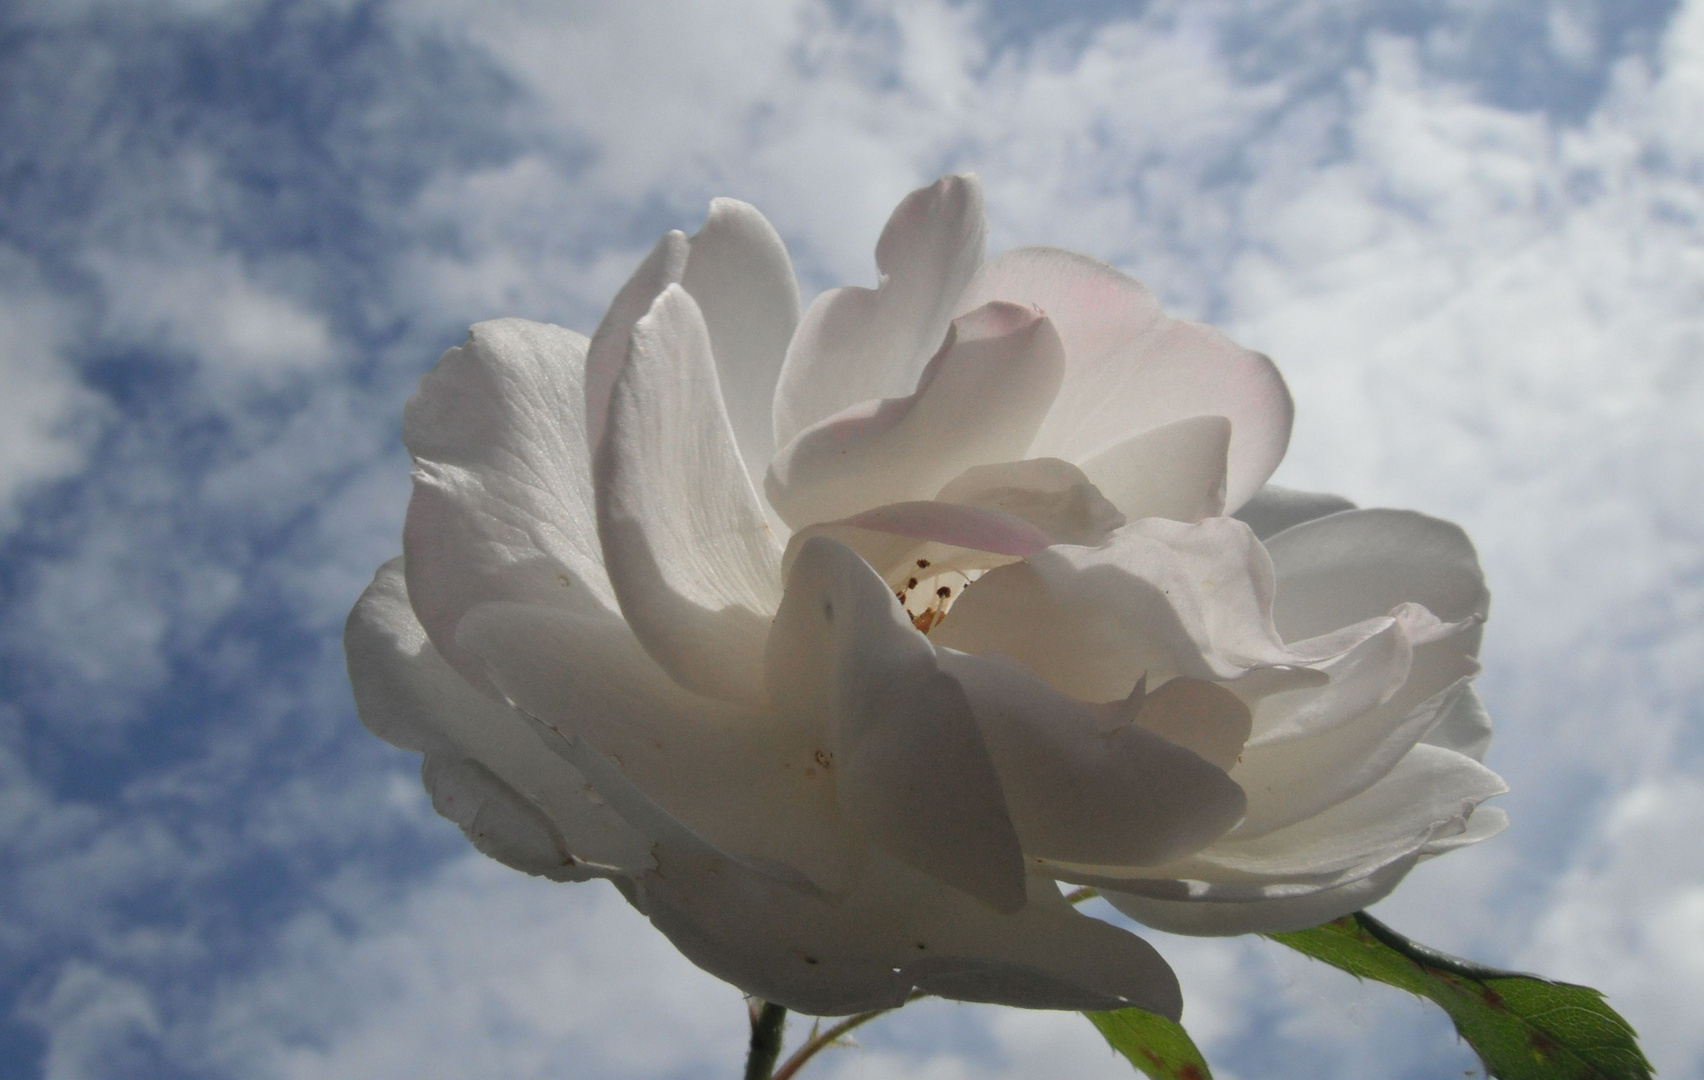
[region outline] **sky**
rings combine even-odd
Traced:
[[[1086,252],[1134,272],[1178,313],[1211,321],[1278,360],[1297,401],[1296,435],[1276,481],[1459,520],[1477,541],[1494,599],[1480,686],[1498,728],[1487,762],[1510,781],[1508,833],[1420,868],[1376,913],[1402,931],[1451,952],[1603,988],[1671,1080],[1704,1076],[1704,408],[1704,2],[1266,0],[1079,4],[984,0],[753,0],[563,3],[540,0],[12,0],[0,6],[0,1078],[678,1078],[737,1074],[746,1033],[740,994],[690,966],[604,883],[561,885],[525,877],[478,856],[421,792],[416,758],[373,739],[355,721],[339,641],[342,619],[377,565],[397,553],[409,482],[399,412],[416,381],[474,320],[513,314],[591,331],[609,298],[662,230],[696,228],[715,195],[755,202],[786,238],[807,295],[839,283],[873,284],[873,239],[899,196],[944,172],[975,170],[987,189],[992,250],[1042,242]],[[1465,1076],[1475,1061],[1432,1007],[1258,941],[1153,936],[1185,984],[1185,1021],[1221,1078]],[[1079,1016],[924,1002],[872,1024],[806,1072],[830,1080],[1133,1076]]]

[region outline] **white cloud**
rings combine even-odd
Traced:
[[[1697,1025],[1697,1003],[1704,999],[1704,851],[1696,840],[1704,826],[1704,779],[1692,774],[1649,778],[1617,797],[1568,873],[1558,883],[1522,961],[1552,976],[1600,988],[1642,1035],[1644,1046],[1662,1076],[1704,1075],[1704,1033]]]
[[[103,410],[100,401],[83,387],[66,353],[74,343],[74,310],[43,283],[29,258],[0,246],[0,534],[17,525],[17,500],[36,486],[75,473],[84,463],[88,443]]]

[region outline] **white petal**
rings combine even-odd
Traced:
[[[1419,850],[1431,841],[1462,831],[1475,805],[1508,789],[1499,776],[1470,758],[1446,749],[1423,744],[1413,747],[1387,775],[1361,793],[1303,821],[1253,839],[1221,841],[1195,859],[1231,873],[1272,877],[1327,875],[1380,866]]]
[[[634,328],[629,358],[612,391],[606,431],[595,462],[598,528],[609,576],[624,616],[647,651],[685,688],[735,701],[761,702],[761,653],[770,617],[779,603],[780,551],[739,458],[721,399],[704,323],[692,298],[677,285],[668,287]]]
[[[713,199],[704,225],[690,239],[677,230],[665,234],[616,295],[590,342],[585,406],[589,446],[596,447],[601,441],[610,394],[629,353],[632,329],[669,285],[681,284],[699,305],[708,330],[726,403],[740,451],[751,476],[762,476],[773,453],[771,402],[784,354],[799,319],[799,295],[788,254],[773,226],[753,207],[736,199]]]
[[[690,255],[679,281],[699,306],[708,329],[723,395],[740,451],[751,477],[763,476],[774,453],[772,403],[784,356],[800,317],[800,299],[790,260],[776,229],[753,207],[736,199],[713,199],[705,225],[690,239]]]
[[[1440,642],[1410,653],[1399,625],[1368,644],[1363,672],[1346,675],[1344,692],[1320,710],[1288,722],[1283,737],[1252,740],[1232,775],[1249,793],[1249,815],[1233,834],[1238,838],[1256,837],[1310,817],[1371,787],[1389,773],[1455,701],[1479,667],[1473,659]],[[1279,696],[1330,695],[1334,687]]]
[[[941,349],[929,363],[909,397],[865,401],[806,428],[779,450],[764,484],[771,506],[794,528],[840,518],[887,503],[927,499],[968,467],[1022,457],[1057,389],[1064,359],[1051,325],[1032,309],[1010,305],[989,305],[956,320]]]
[[[615,602],[594,530],[595,514],[584,428],[580,425],[585,338],[556,326],[509,319],[476,324],[465,345],[447,351],[404,409],[403,438],[417,465],[404,535],[409,600],[441,656],[473,683],[487,688],[480,664],[461,654],[454,644],[454,627],[468,608],[487,599],[524,599],[579,610],[614,610]]]
[[[966,589],[933,637],[937,644],[973,653],[1000,653],[1036,670],[1056,689],[1083,700],[1104,702],[1125,698],[1144,672],[1156,683],[1179,673],[1200,678],[1234,679],[1256,665],[1300,663],[1279,643],[1268,612],[1272,587],[1266,554],[1244,525],[1223,517],[1190,525],[1159,519],[1138,520],[1116,531],[1107,543],[1095,548],[1055,546],[1024,561],[990,571]]]
[[[652,802],[691,833],[730,856],[785,880],[804,880],[832,895],[848,891],[859,873],[863,850],[836,808],[834,784],[825,766],[829,744],[826,727],[788,724],[680,689],[647,657],[618,618],[584,618],[520,604],[494,604],[477,608],[465,618],[460,635],[464,645],[484,659],[496,684],[525,713],[566,740],[583,740]]]
[[[1250,525],[1258,537],[1263,541],[1291,526],[1345,510],[1355,509],[1355,504],[1346,498],[1331,494],[1308,492],[1266,484],[1233,515]]]
[[[1104,889],[1100,893],[1118,910],[1141,923],[1166,932],[1196,936],[1227,936],[1254,933],[1274,933],[1307,929],[1364,908],[1386,897],[1410,870],[1416,859],[1408,858],[1389,864],[1373,874],[1348,884],[1303,895],[1242,902],[1226,902],[1201,899],[1167,900]]]
[[[1166,862],[1194,853],[1220,837],[1242,816],[1244,796],[1222,769],[1114,710],[1069,699],[1012,664],[942,649],[939,665],[962,685],[998,774],[1009,811],[1027,856],[1104,865],[1147,865]],[[1220,690],[1217,705],[1247,734],[1248,710],[1232,694]],[[1212,724],[1216,717],[1200,716],[1203,727]]]
[[[586,781],[574,768],[548,751],[515,712],[479,693],[441,659],[409,607],[400,560],[393,560],[380,570],[351,613],[345,631],[345,648],[358,711],[367,728],[396,746],[425,752],[424,775],[436,809],[459,824],[482,851],[518,869],[564,881],[641,871],[651,864],[649,838],[589,795]]]
[[[1125,520],[1074,467],[1057,459],[1036,459],[972,468],[944,487],[936,500],[901,503],[878,507],[839,521],[808,526],[790,536],[782,565],[786,574],[804,543],[814,536],[828,536],[855,550],[916,613],[908,594],[918,589],[920,579],[935,580],[945,574],[955,592],[967,576],[1012,562],[1058,543],[1101,543]],[[933,602],[924,594],[919,602],[928,607]]]
[[[1278,533],[1266,542],[1279,584],[1274,616],[1285,641],[1295,641],[1386,613],[1405,601],[1422,605],[1447,624],[1487,614],[1489,599],[1473,545],[1457,525],[1410,511],[1369,509],[1346,511],[1308,521]]]
[[[1038,306],[1054,320],[1065,346],[1067,367],[1064,384],[1032,452],[1080,462],[1133,435],[1193,416],[1225,416],[1232,424],[1227,477],[1227,505],[1233,510],[1260,488],[1280,460],[1287,445],[1294,408],[1283,380],[1268,358],[1238,346],[1213,328],[1165,316],[1153,294],[1124,273],[1088,257],[1049,248],[1022,248],[1002,254],[986,262],[960,298],[959,312],[996,299]]]
[[[776,447],[784,446],[802,430],[859,402],[905,395],[915,384],[920,370],[941,343],[956,302],[984,255],[986,231],[981,186],[973,176],[948,176],[907,196],[892,214],[875,248],[879,279],[877,290],[852,287],[826,291],[810,305],[788,350],[776,392],[773,418]]]
[[[1475,690],[1469,686],[1454,701],[1423,739],[1426,743],[1451,749],[1482,762],[1492,739],[1491,720],[1482,700]]]
[[[590,341],[586,356],[585,399],[584,408],[588,446],[594,449],[601,443],[611,394],[617,378],[626,364],[634,325],[649,312],[657,297],[670,285],[681,282],[691,253],[690,242],[683,232],[672,230],[663,235],[615,296]]]
[[[1197,416],[1167,424],[1124,440],[1084,462],[1083,471],[1103,494],[1130,520],[1157,516],[1187,523],[1222,515],[1225,508],[1227,456],[1232,433],[1229,419],[1221,416]]]
[[[849,548],[821,536],[805,543],[792,567],[784,600],[770,638],[766,668],[771,698],[782,711],[794,716],[829,715],[834,731],[833,767],[839,805],[876,843],[900,859],[1002,911],[1014,911],[1024,903],[1023,859],[997,776],[960,683],[938,668],[934,648],[913,626],[881,579]]]
[[[897,1006],[914,986],[943,997],[1035,1008],[1102,1009],[1135,1006],[1176,1018],[1182,1005],[1174,975],[1151,946],[1125,931],[1074,912],[1047,879],[1031,879],[1026,905],[1014,915],[1002,915],[880,853],[873,853],[870,871],[855,893],[830,905],[702,853],[662,846],[658,870],[641,881],[638,904],[693,962],[753,994],[807,1014],[836,1015]]]
[[[1091,546],[1106,542],[1112,531],[1126,524],[1126,519],[1078,467],[1056,458],[1036,458],[972,467],[942,487],[935,497],[939,501],[993,510],[1016,516],[1038,527],[1056,543]]]

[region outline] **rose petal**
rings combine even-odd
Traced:
[[[780,551],[739,458],[722,403],[704,323],[692,298],[679,285],[670,285],[633,329],[630,356],[612,391],[606,431],[594,462],[598,528],[611,583],[629,625],[645,648],[682,687],[732,701],[761,703],[761,656],[769,619],[779,603]]]
[[[1489,598],[1474,548],[1459,526],[1411,511],[1370,509],[1344,511],[1299,524],[1274,535],[1266,544],[1279,582],[1274,617],[1285,641],[1296,641],[1384,613],[1407,601],[1422,605],[1446,624],[1487,615]]]
[[[404,409],[403,438],[417,465],[404,533],[408,595],[423,626],[444,660],[477,686],[488,689],[481,665],[457,650],[454,628],[469,607],[489,599],[526,599],[583,611],[614,611],[615,601],[594,530],[593,494],[582,425],[582,379],[586,342],[582,336],[555,326],[509,319],[475,324],[465,345],[447,351]]]
[[[829,894],[850,890],[860,871],[864,850],[836,808],[834,784],[823,763],[829,735],[824,724],[788,723],[682,690],[653,663],[619,620],[580,617],[543,608],[511,603],[483,605],[467,615],[460,634],[463,645],[484,659],[493,680],[521,710],[564,739],[583,739],[673,820],[720,851],[785,880],[804,880]]]
[[[1350,686],[1329,706],[1291,727],[1302,731],[1280,739],[1252,740],[1232,775],[1250,794],[1249,815],[1234,832],[1236,839],[1256,837],[1313,816],[1367,789],[1386,775],[1440,719],[1479,668],[1475,660],[1444,644],[1428,645],[1411,654],[1399,624],[1390,633],[1366,646],[1375,653],[1366,666],[1365,678],[1345,677]],[[1329,695],[1330,688],[1294,693]],[[1394,649],[1377,647],[1394,640]],[[1395,692],[1381,703],[1377,698]]]
[[[934,648],[911,624],[880,578],[849,548],[820,536],[803,545],[794,564],[769,643],[766,669],[771,698],[780,710],[794,716],[827,715],[832,718],[834,744],[832,762],[840,807],[880,846],[907,863],[1008,913],[1024,904],[1023,859],[994,768],[961,684],[938,668]]]
[[[974,176],[948,176],[907,196],[892,214],[875,248],[880,281],[876,290],[851,287],[826,291],[810,305],[788,350],[776,391],[773,420],[776,447],[783,447],[804,429],[859,402],[902,396],[911,390],[923,365],[938,348],[958,297],[983,258],[986,233],[981,186]]]
[[[775,450],[772,419],[773,398],[785,354],[800,317],[800,299],[790,259],[777,231],[759,211],[744,202],[720,197],[712,201],[706,223],[690,240],[690,254],[679,282],[698,304],[708,329],[720,384],[741,455],[752,478],[763,477]]]
[[[1251,526],[1259,539],[1263,541],[1292,526],[1345,510],[1356,509],[1354,502],[1337,495],[1302,491],[1269,484],[1264,486],[1233,515]]]
[[[1482,762],[1492,740],[1492,727],[1488,712],[1476,691],[1469,686],[1457,697],[1422,741],[1450,749]]]
[[[343,638],[359,716],[373,733],[402,748],[424,752],[423,775],[437,811],[457,823],[481,851],[514,868],[559,880],[582,880],[619,873],[636,874],[651,865],[650,840],[611,809],[589,798],[585,779],[571,766],[541,751],[525,720],[476,691],[440,657],[410,608],[400,558],[383,565],[350,614]]]
[[[1244,793],[1220,768],[1130,719],[1064,696],[1010,663],[941,649],[939,664],[962,685],[997,772],[1006,803],[1026,855],[1082,863],[1140,865],[1168,862],[1200,850],[1224,834],[1243,815]],[[1233,695],[1222,691],[1221,705],[1246,734],[1249,713]]]
[[[1037,306],[1055,321],[1065,348],[1067,367],[1060,393],[1034,444],[1033,454],[1081,462],[1134,435],[1191,416],[1225,416],[1233,426],[1227,466],[1227,506],[1234,510],[1259,489],[1284,455],[1294,410],[1283,380],[1268,358],[1238,346],[1213,328],[1165,316],[1153,294],[1122,272],[1085,256],[1050,248],[1032,247],[1006,252],[985,263],[965,291],[956,310],[964,312],[996,299]]]
[[[1223,517],[1190,525],[1159,519],[1138,520],[1116,531],[1107,543],[1095,548],[1056,546],[1021,562],[990,571],[965,590],[946,619],[933,633],[936,644],[974,653],[999,653],[1027,665],[1060,691],[1083,700],[1104,702],[1125,698],[1144,672],[1156,683],[1177,674],[1216,679],[1233,679],[1255,666],[1306,662],[1279,643],[1269,612],[1272,584],[1265,552],[1243,524]]]
[[[627,362],[634,325],[650,311],[655,301],[668,286],[681,282],[691,251],[690,242],[683,232],[672,230],[663,235],[615,296],[590,341],[586,356],[585,395],[586,443],[593,451],[601,443],[611,394],[617,378]]]
[[[856,892],[831,905],[704,853],[660,846],[659,869],[642,880],[636,902],[694,963],[760,997],[807,1014],[839,1015],[898,1006],[914,986],[939,996],[1023,1007],[1079,1010],[1137,1007],[1172,1017],[1180,1015],[1182,997],[1169,967],[1146,942],[1120,929],[1073,911],[1050,880],[1031,879],[1023,910],[1005,916],[877,851],[868,873]]]
[[[1048,322],[1031,309],[993,304],[960,318],[908,397],[863,402],[805,429],[778,451],[765,482],[769,503],[794,528],[843,517],[887,503],[927,499],[970,466],[1022,457],[1056,390],[1063,361],[1057,337]]]
[[[697,302],[708,330],[722,390],[740,452],[751,477],[762,476],[774,451],[770,406],[783,357],[799,318],[799,297],[791,263],[780,237],[758,210],[736,199],[713,199],[704,225],[690,239],[677,230],[665,234],[617,294],[593,336],[588,350],[585,407],[589,447],[601,442],[610,393],[630,351],[632,329],[669,285],[680,283]]]
[[[1027,521],[1051,537],[1053,543],[1094,546],[1106,541],[1112,531],[1126,524],[1126,519],[1078,467],[1056,458],[1037,458],[972,467],[942,487],[935,497],[938,501],[999,511]]]
[[[1277,933],[1311,928],[1366,907],[1386,897],[1401,881],[1417,860],[1411,857],[1392,863],[1369,875],[1344,885],[1300,895],[1245,902],[1214,901],[1209,899],[1167,900],[1102,888],[1101,893],[1118,911],[1147,926],[1167,932],[1197,936],[1228,936],[1253,933]]]
[[[1443,748],[1423,744],[1415,746],[1380,780],[1362,792],[1296,824],[1251,839],[1224,839],[1192,860],[1236,874],[1269,877],[1314,877],[1361,868],[1381,866],[1415,851],[1439,837],[1459,831],[1478,802],[1508,791],[1501,778],[1472,759]]]
[[[1225,504],[1227,456],[1232,433],[1229,419],[1221,416],[1197,416],[1167,424],[1124,440],[1084,462],[1083,472],[1129,521],[1155,516],[1190,523],[1224,514]]]

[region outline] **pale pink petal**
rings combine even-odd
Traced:
[[[909,396],[861,403],[805,429],[778,451],[764,485],[770,504],[794,528],[840,518],[887,503],[928,499],[968,467],[1022,457],[1058,386],[1062,362],[1058,339],[1048,322],[1032,309],[992,304],[959,318]]]
[[[962,685],[992,760],[1026,856],[1103,865],[1155,865],[1193,854],[1222,836],[1243,815],[1244,793],[1219,767],[1159,735],[1126,714],[1067,698],[1015,664],[941,649],[939,666]],[[1247,733],[1248,711],[1232,694],[1222,691],[1218,704]]]
[[[1184,419],[1135,435],[1103,451],[1083,463],[1083,472],[1129,521],[1156,516],[1189,523],[1222,515],[1225,509],[1227,454],[1232,434],[1230,421],[1223,416],[1200,416]]]
[[[488,690],[480,664],[464,656],[455,646],[454,627],[469,607],[489,599],[524,599],[586,611],[612,611],[616,605],[595,532],[594,502],[583,425],[582,381],[586,342],[582,336],[555,326],[508,319],[476,324],[464,345],[447,351],[404,409],[403,438],[417,465],[404,534],[409,599],[438,652],[464,677]]]
[[[937,644],[974,653],[999,653],[1025,664],[1062,692],[1084,700],[1102,702],[1124,699],[1145,672],[1154,684],[1178,674],[1211,679],[1234,679],[1259,666],[1305,662],[1280,643],[1270,620],[1271,570],[1264,551],[1242,523],[1215,517],[1193,525],[1151,518],[1124,526],[1099,548],[1056,546],[1020,562],[992,570],[967,588],[932,637]]]
[[[1079,468],[1057,458],[1036,458],[971,467],[941,488],[936,500],[1003,512],[1025,520],[1051,537],[1054,543],[1093,546],[1105,542],[1112,531],[1126,524],[1126,519]]]
[[[894,211],[877,244],[878,287],[874,290],[852,287],[831,290],[818,297],[809,307],[788,350],[777,388],[773,416],[775,445],[781,448],[807,427],[860,402],[909,394],[924,364],[937,351],[958,298],[984,256],[986,229],[980,183],[972,176],[948,176],[907,196]]]
[[[1081,462],[1136,434],[1193,416],[1225,416],[1233,426],[1227,468],[1227,506],[1233,511],[1258,490],[1282,458],[1289,436],[1294,407],[1282,379],[1268,358],[1238,346],[1213,328],[1166,316],[1155,297],[1135,280],[1097,260],[1057,249],[1034,247],[1005,252],[984,264],[958,303],[962,313],[995,299],[1038,306],[1055,321],[1065,348],[1068,366],[1060,393],[1034,444],[1033,454]]]
[[[595,460],[598,529],[609,577],[625,618],[646,650],[684,688],[734,701],[760,703],[763,640],[780,597],[780,550],[740,460],[721,399],[705,327],[695,302],[679,285],[668,287],[634,328],[629,359],[612,392],[605,435]]]
[[[821,536],[804,545],[795,560],[769,642],[766,669],[771,700],[785,715],[832,717],[832,764],[840,808],[869,834],[873,842],[900,859],[1002,911],[1012,912],[1024,904],[1024,863],[996,773],[961,684],[938,668],[934,648],[914,627],[880,578],[849,548]]]
[[[344,642],[358,713],[369,730],[399,747],[424,752],[423,775],[437,811],[458,824],[480,850],[512,867],[559,881],[639,873],[651,865],[649,838],[590,794],[585,779],[572,766],[542,749],[526,722],[509,708],[477,692],[440,657],[411,610],[399,558],[383,565],[352,611],[346,625]]]

